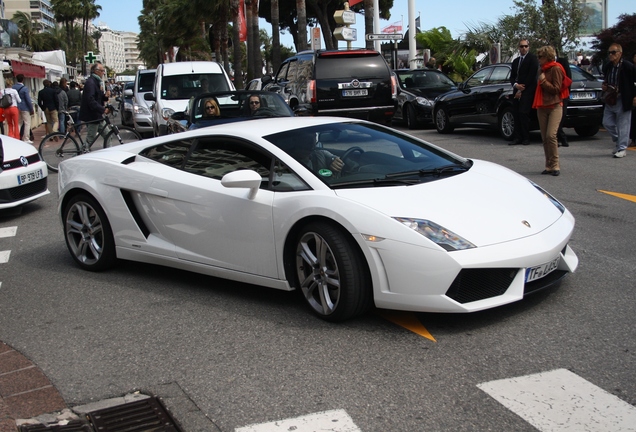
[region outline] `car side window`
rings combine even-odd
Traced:
[[[272,181],[270,187],[271,191],[282,192],[307,190],[311,189],[303,180],[286,165],[279,160],[276,160],[274,167]]]
[[[510,82],[509,78],[511,69],[504,66],[494,68],[492,73],[488,79],[488,84],[497,84],[508,83]]]
[[[276,81],[278,82],[287,80],[287,72],[289,65],[290,61],[281,66],[276,76]]]
[[[290,61],[287,74],[287,80],[292,82],[295,81],[298,73],[298,69],[299,63],[297,60],[292,60],[294,61]]]
[[[144,149],[140,154],[140,155],[169,166],[177,168],[181,168],[186,158],[186,156],[193,144],[194,140],[178,140],[176,141],[162,144]]]
[[[476,87],[484,85],[486,81],[492,70],[491,68],[486,68],[476,72],[466,82],[468,87]]]
[[[264,153],[248,143],[229,137],[218,137],[201,139],[186,160],[183,171],[219,180],[226,174],[239,170],[253,170],[260,174],[263,179],[262,188],[268,186],[272,159],[270,155]]]

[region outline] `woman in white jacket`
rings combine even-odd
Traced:
[[[6,94],[11,96],[12,100],[12,105],[4,109],[4,115],[8,125],[8,136],[20,140],[19,116],[20,116],[17,104],[22,101],[18,93],[15,89],[11,88],[14,84],[12,79],[8,78],[5,81],[5,88],[2,92],[2,97]]]

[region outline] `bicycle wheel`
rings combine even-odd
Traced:
[[[124,144],[141,140],[141,135],[132,128],[124,126],[118,126],[114,128],[109,132],[104,141],[104,148],[112,147],[117,145]]]
[[[57,173],[59,164],[65,159],[69,159],[81,153],[79,145],[73,137],[59,132],[55,132],[44,137],[39,146],[39,153],[41,158],[47,165],[49,170]]]

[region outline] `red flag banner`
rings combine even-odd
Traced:
[[[381,31],[381,33],[386,34],[402,33],[402,25],[401,21],[397,21],[384,28]]]
[[[245,13],[245,7],[244,0],[240,0],[239,5],[239,38],[241,42],[246,42],[247,40],[247,27]]]
[[[349,0],[349,2],[348,2],[350,7],[362,2],[364,0]]]

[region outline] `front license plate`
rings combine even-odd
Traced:
[[[572,100],[577,99],[575,100],[588,99],[596,99],[596,93],[594,92],[573,92],[569,95]]]
[[[367,96],[368,94],[368,90],[366,89],[355,89],[353,90],[343,90],[342,93],[344,97],[361,96]]]
[[[32,182],[40,179],[43,178],[43,174],[42,169],[40,169],[27,173],[18,175],[17,178],[19,186],[20,185]]]
[[[548,262],[543,264],[526,270],[526,283],[534,281],[544,277],[553,271],[557,269],[560,261],[560,256]]]

